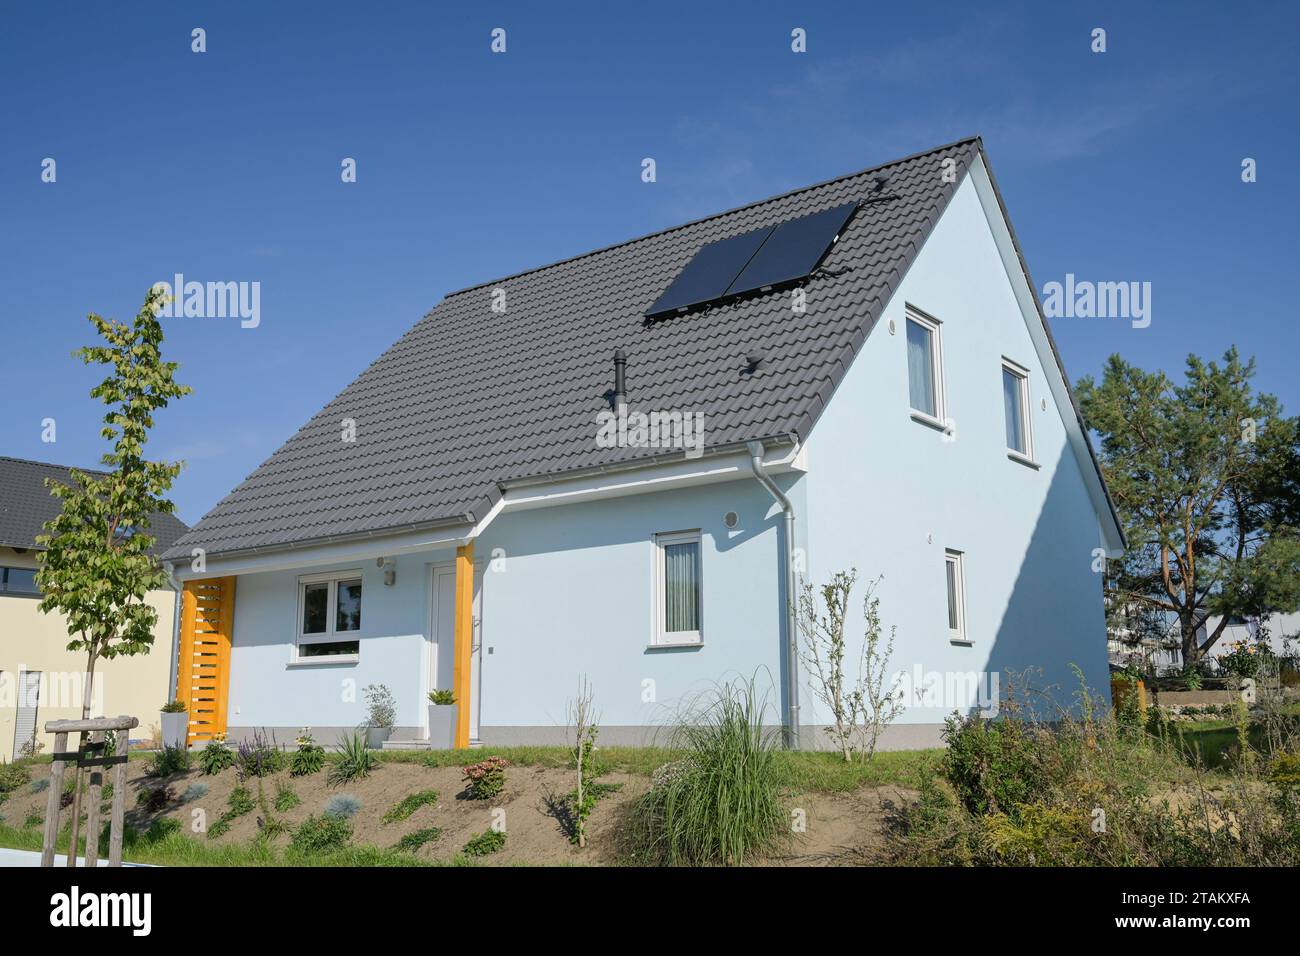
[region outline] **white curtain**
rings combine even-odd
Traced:
[[[931,332],[914,321],[907,320],[907,343],[910,397],[911,408],[931,416],[937,415],[934,398],[933,365],[931,350]]]
[[[699,543],[690,542],[666,545],[664,549],[665,569],[666,631],[671,632],[690,632],[699,631]]]

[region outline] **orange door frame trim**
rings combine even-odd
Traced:
[[[456,749],[467,749],[470,744],[471,666],[473,619],[474,549],[472,540],[456,549],[454,589],[455,599],[453,634],[454,653],[453,686],[457,710],[457,721],[455,745]]]

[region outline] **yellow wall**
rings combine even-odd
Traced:
[[[37,739],[45,744],[42,753],[51,752],[54,738],[42,730],[48,720],[80,718],[81,710],[80,687],[86,664],[85,652],[66,650],[68,635],[61,615],[40,613],[37,598],[0,593],[0,759],[12,759],[20,671],[43,671],[37,718]],[[95,677],[95,716],[127,714],[138,717],[141,726],[131,733],[132,739],[151,737],[151,727],[158,725],[160,708],[168,697],[175,597],[171,590],[152,591],[147,600],[157,613],[154,646],[148,654],[97,661]],[[12,567],[36,567],[35,555],[30,550],[22,554],[0,547],[0,564]]]

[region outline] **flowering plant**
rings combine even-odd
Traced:
[[[510,763],[502,757],[492,756],[478,763],[466,767],[463,774],[463,779],[468,785],[468,795],[473,799],[487,799],[497,795],[503,790],[505,782],[505,769]]]

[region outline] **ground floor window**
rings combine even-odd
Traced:
[[[655,586],[656,596],[656,615],[653,644],[660,645],[699,644],[702,639],[701,541],[699,531],[655,535],[656,556]]]
[[[360,643],[355,634],[360,629],[363,584],[360,571],[347,571],[302,576],[298,580],[298,630],[295,650],[297,659],[343,658],[358,656]]]

